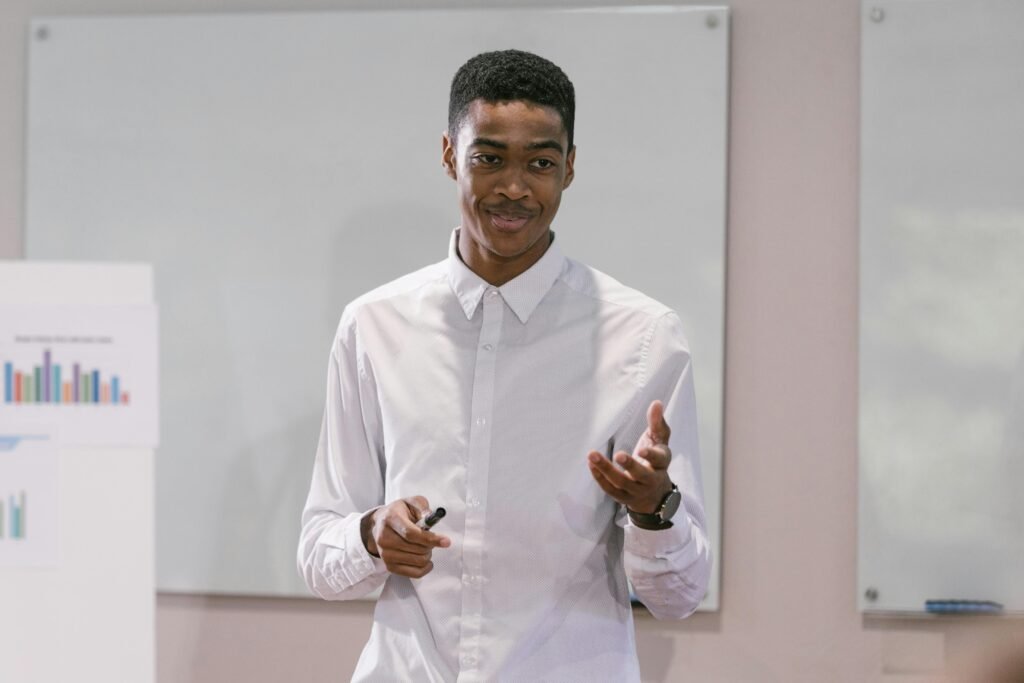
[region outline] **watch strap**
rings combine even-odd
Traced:
[[[667,504],[674,496],[679,497],[680,493],[677,486],[673,484],[671,489],[661,500],[655,512],[651,513],[642,513],[626,509],[629,515],[636,525],[646,529],[658,530],[672,527],[673,525],[671,521],[663,516],[666,511]],[[670,514],[674,514],[679,505],[675,505]]]
[[[658,514],[654,513],[639,513],[627,510],[629,515],[635,526],[648,530],[661,530],[673,527],[673,522],[662,520]]]

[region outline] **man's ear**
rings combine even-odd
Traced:
[[[563,190],[568,188],[574,179],[574,165],[576,153],[576,147],[574,144],[566,158],[566,168],[565,177],[563,183]]]
[[[457,166],[456,153],[453,141],[450,139],[449,134],[446,132],[442,134],[442,164],[447,175],[453,179],[457,179]]]

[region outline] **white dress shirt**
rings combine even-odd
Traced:
[[[640,681],[627,579],[656,618],[682,618],[693,612],[705,593],[712,562],[703,506],[691,359],[678,317],[667,307],[595,270],[563,256],[556,241],[528,271],[500,287],[491,286],[466,267],[457,254],[458,230],[452,236],[448,258],[374,290],[345,307],[330,354],[325,414],[298,549],[298,565],[310,590],[324,599],[339,600],[360,597],[383,585],[370,638],[354,672],[353,681]],[[587,463],[588,451],[631,450],[646,428],[646,409],[654,399],[662,399],[671,433],[670,475],[684,498],[669,530],[639,529],[592,478]],[[434,530],[452,539],[451,547],[433,549],[433,571],[419,580],[389,574],[381,560],[370,555],[360,537],[360,518],[374,507],[416,494],[448,512]]]

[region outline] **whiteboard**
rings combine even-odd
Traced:
[[[868,2],[863,5],[860,375],[860,605],[863,610],[922,611],[926,599],[994,600],[1010,610],[1024,611],[1024,498],[1020,491],[1024,476],[1024,122],[1024,4],[1014,0],[902,1]]]
[[[488,49],[517,47],[542,53],[566,69],[577,88],[577,179],[564,196],[555,229],[567,254],[601,269],[679,310],[694,351],[707,506],[714,549],[719,556],[727,93],[728,15],[723,8],[659,8],[639,9],[343,12],[339,13],[38,19],[34,21],[30,57],[26,244],[29,257],[140,259],[154,262],[162,311],[162,441],[157,464],[157,586],[166,591],[305,596],[294,560],[300,513],[306,496],[323,408],[328,350],[344,304],[373,287],[446,256],[450,232],[459,219],[454,185],[439,164],[450,79],[467,57]],[[718,605],[718,573],[705,606]]]
[[[6,618],[0,619],[0,681],[73,681],[84,683],[119,681],[150,683],[155,679],[154,510],[154,452],[153,448],[67,445],[60,444],[57,500],[58,566],[42,568],[0,567],[0,601]],[[0,262],[0,303],[22,306],[132,306],[153,304],[154,270],[147,264]],[[34,433],[41,427],[58,428],[55,424],[25,418],[13,411],[0,409],[0,429],[9,433],[30,425]],[[34,511],[27,511],[30,534]]]

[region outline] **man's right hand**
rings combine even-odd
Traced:
[[[370,554],[381,558],[391,573],[414,578],[420,578],[433,570],[431,554],[434,547],[448,548],[452,543],[449,538],[418,527],[416,523],[430,510],[428,501],[422,495],[401,499],[374,510],[363,517],[361,524],[361,534],[363,542]]]

